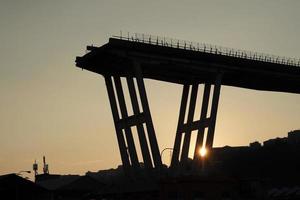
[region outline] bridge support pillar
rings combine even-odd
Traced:
[[[148,137],[150,144],[152,156],[153,161],[156,168],[160,168],[162,165],[159,148],[155,132],[151,115],[145,88],[143,77],[141,69],[140,64],[136,62],[134,62],[134,70],[136,77],[137,84],[140,96],[140,98],[145,119],[146,128],[148,133]]]
[[[185,84],[183,87],[182,97],[177,128],[175,139],[171,165],[172,169],[176,169],[179,165],[185,167],[188,162],[188,157],[190,146],[190,142],[192,131],[197,130],[196,144],[195,146],[193,160],[199,162],[200,158],[199,152],[201,148],[205,148],[209,153],[212,148],[215,128],[221,85],[222,74],[218,74],[215,81],[211,108],[210,117],[207,117],[207,111],[208,111],[211,87],[211,85],[207,83],[204,86],[200,119],[194,122],[194,113],[196,104],[198,89],[198,82],[191,85]],[[185,118],[187,107],[188,97],[190,93],[188,114],[186,123]],[[207,132],[206,142],[204,142],[205,129],[208,129]]]
[[[118,143],[120,153],[124,171],[127,175],[129,175],[131,170],[130,169],[130,163],[129,158],[127,152],[127,148],[124,136],[122,129],[119,125],[120,117],[118,111],[117,103],[115,95],[111,77],[109,76],[105,76],[105,78],[106,86],[110,103],[114,122],[115,126]]]
[[[141,167],[139,162],[133,137],[132,128],[136,127],[145,169],[160,168],[162,165],[161,158],[150,111],[142,74],[142,72],[138,63],[134,63],[135,79],[131,76],[126,77],[127,84],[131,102],[133,112],[133,116],[128,116],[128,113],[123,91],[121,79],[119,76],[115,76],[105,75],[106,86],[110,103],[117,136],[120,153],[123,166],[126,173],[129,174],[132,168],[136,170]],[[135,80],[139,94],[142,110],[140,112],[135,83]],[[147,139],[145,132],[147,132],[148,140]],[[146,130],[143,128],[145,123]],[[150,155],[149,147],[150,147],[151,153]]]

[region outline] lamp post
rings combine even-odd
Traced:
[[[165,150],[169,150],[173,151],[173,148],[167,148],[169,147],[165,148],[161,151],[160,156],[162,160],[163,151],[164,152]]]

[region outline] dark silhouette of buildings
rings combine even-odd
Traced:
[[[300,145],[299,141],[300,131],[293,131],[288,133],[288,137],[271,139],[263,142],[262,146],[250,144],[250,146],[244,147],[230,147],[214,148],[213,162],[223,171],[232,176],[241,177],[247,177],[265,179],[273,186],[275,187],[300,185]]]
[[[103,193],[99,193],[97,199],[106,198],[125,198],[132,199],[146,197],[153,199],[157,198],[162,199],[193,199],[197,198],[204,199],[279,199],[284,194],[286,199],[299,199],[300,193],[298,194],[300,183],[300,145],[295,142],[300,135],[300,131],[294,131],[289,133],[287,138],[273,139],[265,141],[262,146],[259,142],[252,142],[249,146],[231,147],[227,146],[223,147],[213,148],[212,159],[208,161],[209,167],[200,171],[194,171],[191,165],[189,170],[179,176],[173,176],[171,167],[166,175],[158,180],[156,187],[150,187],[141,189],[139,185],[140,192],[136,191],[134,185],[139,181],[133,181],[131,193],[125,185],[129,185],[125,178],[121,181],[117,179],[121,173],[120,169],[104,171],[98,171],[100,178],[103,174],[114,177],[114,183],[108,184]],[[291,133],[295,134],[291,139]],[[273,144],[268,141],[275,141]],[[284,190],[286,193],[280,193]],[[147,184],[142,185],[147,186]]]
[[[6,175],[1,175],[0,178],[0,199],[19,200],[39,200],[41,199],[50,200],[51,198],[50,192],[46,189],[34,183],[15,174],[8,174]]]
[[[52,199],[67,199],[78,200],[86,198],[91,193],[95,193],[101,190],[105,185],[103,181],[97,180],[88,175],[81,176],[77,175],[66,175],[46,174],[40,174],[42,175],[37,175],[35,183],[39,186],[44,188],[48,190],[51,194]]]
[[[300,130],[289,132],[287,137],[271,139],[266,141],[262,145],[258,142],[254,142],[247,146],[232,147],[228,146],[213,148],[211,155],[212,158],[203,163],[200,170],[194,167],[192,158],[188,162],[188,167],[185,166],[182,173],[174,174],[173,169],[165,166],[163,169],[149,174],[145,167],[141,167],[141,170],[134,176],[129,176],[124,172],[122,164],[115,169],[100,170],[97,172],[87,172],[84,176],[76,175],[64,175],[45,173],[36,176],[36,182],[32,182],[21,177],[15,174],[11,174],[0,176],[0,199],[36,199],[55,200],[64,199],[75,200],[82,199],[86,200],[97,199],[199,199],[235,199],[239,200],[250,199],[264,199],[268,200],[289,199],[300,199],[300,142],[299,144]]]

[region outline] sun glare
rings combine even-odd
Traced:
[[[207,151],[203,146],[199,151],[199,153],[201,157],[205,157],[207,153]]]

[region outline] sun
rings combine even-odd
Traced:
[[[206,151],[205,147],[202,147],[199,151],[199,153],[201,157],[205,157],[207,153],[207,149]]]

